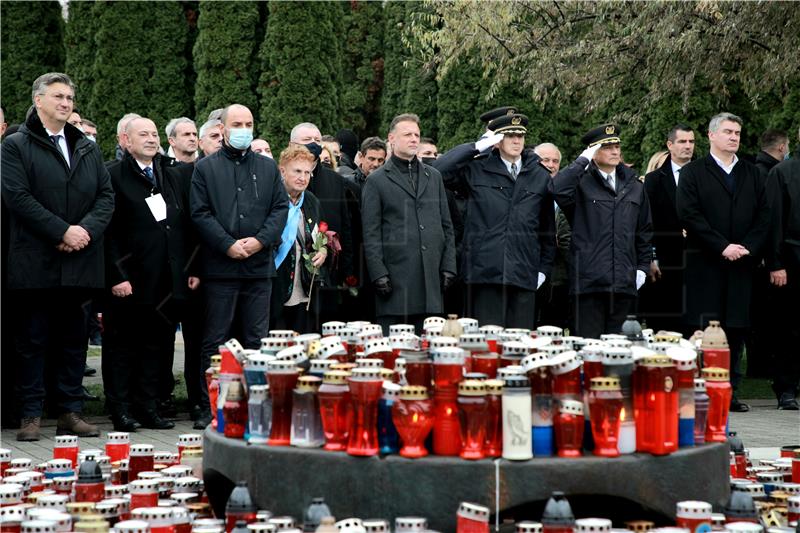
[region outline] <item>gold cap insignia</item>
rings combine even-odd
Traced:
[[[509,109],[506,114],[507,114],[507,116],[513,115],[515,112],[516,111],[512,108],[513,109]]]
[[[606,126],[605,131],[606,134],[611,135],[615,133],[615,127],[612,125],[608,125],[610,126]]]
[[[521,118],[519,117],[514,117],[513,119],[512,117],[511,124],[514,125],[519,125],[521,122]]]

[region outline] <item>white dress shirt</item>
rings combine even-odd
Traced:
[[[52,132],[46,128],[45,128],[47,135],[51,137],[54,135],[59,135],[58,143],[58,147],[67,163],[67,166],[70,166],[70,159],[68,145],[66,141],[64,129],[63,127],[59,132]]]
[[[726,174],[730,174],[738,161],[738,158],[735,153],[732,162],[729,166],[724,164],[721,160],[712,153],[711,154],[712,157],[718,165]]]
[[[679,174],[682,167],[678,165],[673,161],[671,161],[671,167],[676,186],[678,185],[679,181]]]
[[[506,160],[501,157],[501,160],[505,165],[509,174],[509,175],[513,177],[514,175],[511,170],[511,166],[512,162],[506,161]],[[515,161],[513,162],[516,166],[516,174],[518,175],[521,169],[521,157],[520,157]]]

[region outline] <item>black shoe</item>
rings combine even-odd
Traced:
[[[212,417],[210,413],[205,413],[196,420],[193,426],[194,429],[199,430],[203,430],[212,423]]]
[[[157,410],[159,415],[163,418],[168,419],[177,417],[177,411],[173,399],[169,397],[169,399],[162,401],[157,401]]]
[[[190,407],[189,412],[190,418],[192,421],[196,421],[200,418],[201,418],[204,412],[204,410],[198,405],[194,405]]]
[[[112,415],[112,420],[113,426],[115,431],[130,432],[136,432],[137,428],[141,428],[141,424],[134,418],[127,414],[123,414],[119,415]]]
[[[731,400],[730,407],[730,412],[739,412],[737,413],[747,412],[750,410],[750,406],[743,402],[741,402],[735,398]]]
[[[84,376],[89,377],[89,376],[93,376],[97,374],[97,370],[96,369],[91,367],[85,366],[84,371]]]
[[[778,404],[778,410],[800,410],[800,406],[794,396],[791,392],[781,394]]]
[[[83,400],[86,401],[99,401],[100,399],[99,397],[90,393],[86,387],[82,387]]]
[[[169,429],[173,429],[175,425],[174,423],[161,417],[157,411],[147,411],[138,415],[137,418],[142,427],[149,429],[164,430]]]

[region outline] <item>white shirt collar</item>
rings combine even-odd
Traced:
[[[145,164],[134,158],[137,164],[143,172],[144,170],[144,169],[148,167],[152,169],[153,168],[153,164],[152,162],[149,164]]]
[[[736,154],[734,154],[732,162],[728,167],[716,156],[711,151],[710,154],[717,164],[726,174],[730,174],[737,163],[738,162],[738,158]]]
[[[673,161],[671,159],[671,167],[673,174],[681,170],[682,167],[678,165]]]
[[[53,132],[46,128],[45,129],[47,134],[52,137],[54,135],[60,135],[62,139],[65,139],[64,127],[63,126],[59,132]]]

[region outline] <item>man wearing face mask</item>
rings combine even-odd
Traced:
[[[340,305],[345,305],[350,296],[346,289],[339,289],[348,277],[353,276],[353,253],[352,222],[348,207],[344,178],[335,171],[318,162],[322,149],[322,136],[318,127],[311,123],[300,123],[293,128],[290,135],[290,142],[303,145],[315,156],[317,162],[308,188],[319,200],[330,230],[337,232],[340,240],[341,250],[337,258],[332,261],[330,272],[331,287],[323,287],[320,291],[320,322],[341,319]]]
[[[241,332],[240,340],[246,349],[257,349],[268,331],[270,294],[275,273],[273,250],[281,241],[281,234],[286,222],[288,210],[285,193],[277,166],[273,160],[253,153],[250,147],[253,137],[253,115],[247,107],[234,103],[224,109],[221,119],[224,127],[222,147],[219,151],[198,161],[193,174],[190,199],[192,217],[200,236],[202,252],[202,276],[206,291],[206,316],[202,355],[202,369],[209,366],[211,357],[230,336],[234,315],[238,316]],[[207,410],[202,422],[211,422],[210,408],[206,397],[204,403]]]
[[[82,122],[83,124],[83,129],[86,136],[90,141],[95,142],[97,141],[97,128],[96,124],[89,119],[83,118]]]

